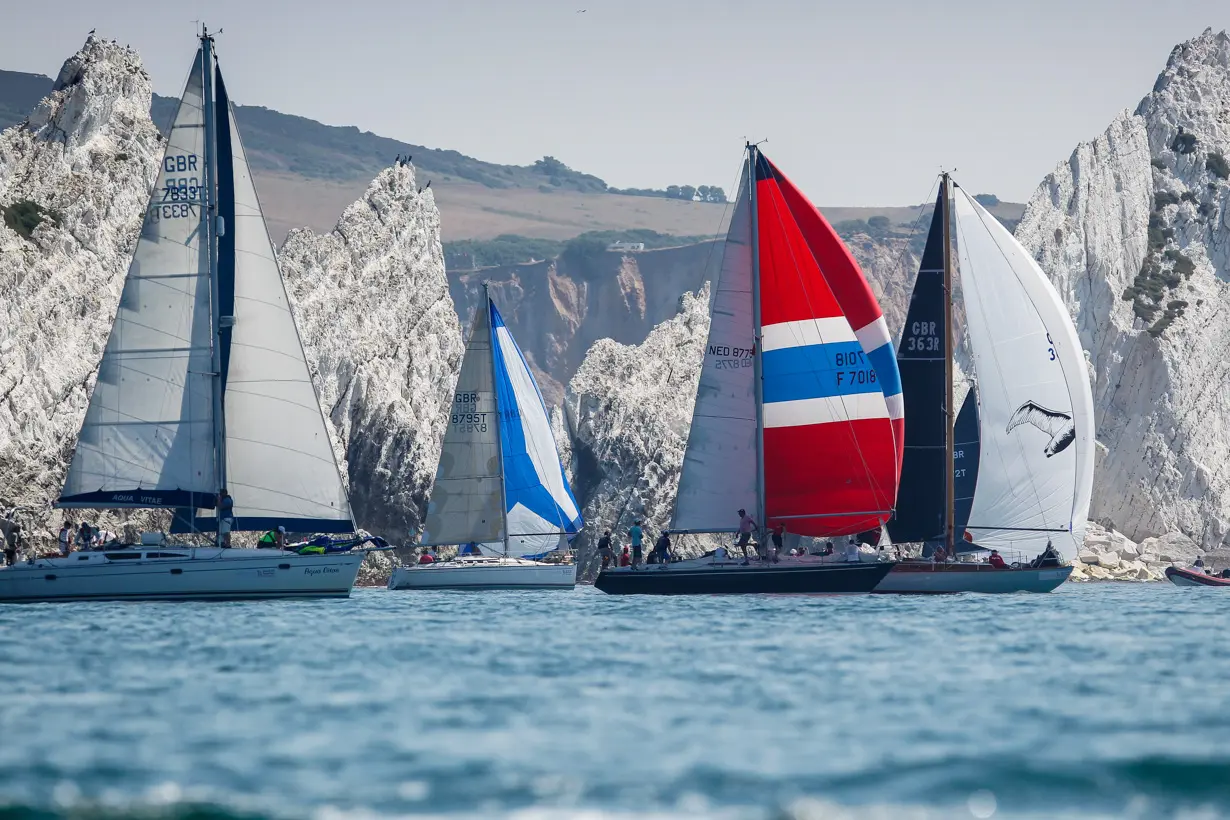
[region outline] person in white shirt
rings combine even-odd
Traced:
[[[845,557],[847,562],[857,562],[861,560],[859,554],[859,546],[856,540],[851,539],[846,546]]]
[[[72,545],[73,528],[70,522],[65,521],[60,529],[58,537],[61,555],[66,557],[71,553]]]
[[[723,546],[719,545],[716,549],[713,556],[714,562],[723,562],[728,560],[728,554],[726,548]]]

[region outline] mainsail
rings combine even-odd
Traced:
[[[212,39],[204,35],[175,121],[90,402],[59,506],[176,507],[175,531],[216,529],[216,519],[195,516],[195,511],[212,509],[224,485],[234,500],[235,529],[263,529],[283,525],[293,532],[353,532],[349,504],[311,378],[220,71],[212,54]]]
[[[893,543],[920,542],[944,538],[947,500],[945,480],[947,435],[951,417],[945,405],[948,393],[946,381],[947,293],[944,282],[944,236],[942,213],[946,188],[941,185],[897,353],[903,391],[904,407],[910,421],[905,435],[900,494],[894,516],[886,525]]]
[[[759,510],[762,525],[781,523],[792,533],[817,536],[851,534],[879,527],[889,515],[896,497],[903,426],[898,370],[881,312],[855,260],[822,215],[768,159],[752,146],[727,241],[726,255],[711,310],[713,316],[680,485],[674,530],[718,532],[733,530],[739,508]]]
[[[212,385],[209,253],[204,156],[203,53],[198,52],[168,137],[167,144],[90,400],[58,505],[68,507],[130,507],[213,506],[217,486]]]
[[[481,307],[475,313],[454,396],[451,412],[429,501],[421,543],[425,545],[451,545],[499,542],[499,552],[503,551],[504,527],[503,492],[500,467],[500,442],[494,381],[494,367],[489,312]]]
[[[1091,394],[1084,354],[1068,311],[1046,275],[1005,228],[959,187],[954,192],[954,210],[967,329],[977,375],[981,420],[981,467],[968,527],[979,545],[1038,555],[1051,540],[1065,558],[1072,559],[1081,543],[1091,495],[1095,441]]]
[[[493,302],[489,302],[497,408],[504,480],[508,554],[514,556],[537,554],[564,546],[581,527],[582,518],[559,458],[549,418],[541,394],[522,354]]]

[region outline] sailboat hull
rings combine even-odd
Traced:
[[[304,555],[272,549],[177,548],[162,546],[76,553],[64,558],[42,558],[0,569],[0,603],[145,600],[232,600],[294,598],[344,598],[350,595],[364,553],[337,553],[325,555]]]
[[[1072,571],[1072,566],[998,569],[987,564],[962,563],[944,564],[916,561],[907,561],[898,564],[873,590],[878,594],[935,594],[968,592],[998,594],[1020,592],[1048,593],[1054,590],[1067,580]]]
[[[894,567],[892,562],[860,563],[831,563],[782,561],[775,563],[710,562],[705,558],[669,565],[647,565],[635,570],[624,568],[602,570],[594,583],[596,588],[609,594],[682,595],[715,594],[865,594],[871,592]]]
[[[443,589],[468,590],[516,589],[520,590],[543,589],[574,589],[576,581],[576,563],[552,564],[514,558],[482,558],[470,560],[462,559],[432,564],[396,568],[388,583],[389,590],[438,590]]]

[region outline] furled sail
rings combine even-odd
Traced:
[[[904,451],[899,496],[894,516],[886,525],[893,543],[920,542],[944,538],[947,511],[946,482],[942,479],[946,468],[946,446],[950,414],[945,406],[948,392],[946,381],[947,294],[944,284],[943,186],[941,186],[897,352],[905,410],[909,419],[904,441]]]
[[[504,475],[508,554],[513,556],[530,555],[565,546],[582,525],[580,512],[560,462],[548,414],[536,383],[521,352],[493,303],[489,303],[495,382]]]
[[[1092,400],[1084,354],[1067,308],[1041,269],[1000,223],[958,186],[953,198],[963,296],[979,391],[981,422],[981,465],[968,528],[982,547],[1017,550],[1029,558],[1041,552],[1050,539],[1065,557],[1072,558],[1081,542],[1091,495],[1094,448]]]
[[[216,72],[219,202],[224,228],[219,241],[219,279],[227,487],[234,499],[237,530],[255,530],[284,525],[292,532],[353,532],[349,503],[294,319],[220,70]]]
[[[859,266],[823,216],[767,158],[757,152],[756,192],[761,332],[765,524],[784,523],[790,532],[814,536],[853,534],[882,526],[891,513],[897,493],[903,429],[900,378],[886,326]]]
[[[968,524],[977,483],[980,455],[980,438],[978,408],[976,389],[971,386],[958,414],[953,433],[954,505],[954,525],[955,537],[960,541]]]
[[[475,314],[456,387],[448,426],[446,430],[434,483],[429,499],[421,543],[428,545],[457,545],[476,542],[502,553],[504,532],[498,425],[489,310],[481,306]]]
[[[126,507],[213,506],[217,487],[212,400],[212,360],[209,263],[204,155],[203,56],[199,50],[173,124],[98,374],[58,505],[70,507]]]
[[[752,222],[748,173],[745,169],[725,243],[721,269],[712,285],[711,321],[678,491],[672,531],[734,531],[738,522],[737,509],[757,510],[757,425],[753,357],[754,352]]]

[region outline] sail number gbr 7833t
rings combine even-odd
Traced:
[[[147,221],[153,223],[160,221],[190,217],[199,217],[199,207],[202,203],[203,192],[198,173],[199,159],[194,153],[184,155],[171,155],[164,157],[162,170],[163,176],[162,182],[150,204]]]

